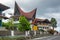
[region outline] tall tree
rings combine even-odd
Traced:
[[[14,26],[13,21],[13,19],[12,18],[7,21],[9,22],[4,23],[6,22],[2,22],[2,26],[3,26],[9,30],[13,30],[13,24]]]
[[[14,28],[13,19],[11,17],[7,23],[8,27],[10,30],[14,30]]]
[[[11,36],[14,36],[14,29],[13,18],[10,18],[8,22],[9,28],[11,31]]]
[[[16,26],[19,24],[15,24],[13,23],[14,19],[12,18],[11,18],[7,21],[9,22],[4,23],[3,21],[2,26],[11,31],[11,36],[14,36],[15,25]]]
[[[14,28],[13,19],[11,17],[7,23],[3,23],[3,27],[4,26],[9,30],[11,30],[11,36],[14,36]]]
[[[23,16],[20,16],[19,19],[19,24],[18,29],[21,31],[28,31],[32,28],[30,28],[30,24],[28,20]],[[27,36],[27,35],[26,34],[26,36]]]
[[[9,28],[8,22],[4,23],[6,22],[2,22],[2,26],[6,28],[6,29],[10,29]]]
[[[53,28],[54,31],[54,28],[58,27],[57,26],[57,22],[55,18],[51,18],[51,24]]]

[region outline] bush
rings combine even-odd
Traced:
[[[41,29],[38,31],[44,32],[46,30]]]
[[[49,28],[48,33],[49,33],[53,35],[55,31],[56,30],[50,29]]]
[[[16,40],[26,40],[26,38],[24,37],[20,37],[16,38]]]

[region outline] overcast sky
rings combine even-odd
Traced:
[[[57,22],[58,22],[57,26],[59,27],[56,28],[59,32],[60,28],[60,0],[0,0],[0,4],[1,3],[11,8],[7,10],[2,13],[6,13],[6,16],[8,16],[8,13],[12,13],[13,15],[14,11],[14,7],[15,1],[18,3],[19,7],[21,7],[24,11],[28,11],[28,12],[36,8],[37,8],[36,18],[44,18],[51,19],[52,17],[56,18]]]

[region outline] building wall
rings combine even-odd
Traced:
[[[41,24],[37,24],[38,28],[38,29],[42,29],[46,31],[51,28],[50,24],[48,23],[39,23]]]

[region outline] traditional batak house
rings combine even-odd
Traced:
[[[40,19],[36,18],[32,23],[33,25],[37,25],[39,30],[42,29],[46,31],[49,29],[51,29],[51,22],[47,19]]]
[[[36,13],[37,9],[35,9],[30,12],[25,12],[20,8],[16,2],[15,3],[14,14],[15,15],[11,17],[14,18],[14,22],[15,20],[14,24],[17,20],[18,21],[20,16],[22,16],[22,15],[26,17],[27,19],[31,24],[31,29],[34,25],[38,25],[39,28],[44,29],[44,30],[49,29],[50,23],[51,22],[47,19],[36,19]]]
[[[38,9],[35,9],[30,12],[25,12],[18,6],[16,2],[15,3],[15,7],[14,12],[14,16],[11,17],[14,18],[14,21],[18,21],[19,17],[21,16],[25,16],[29,22],[30,20],[31,24],[33,20],[34,20],[36,16],[36,10]]]
[[[2,13],[3,11],[8,9],[10,8],[0,3],[0,27],[2,27],[2,17],[4,19],[8,19],[8,17],[3,16]]]
[[[32,20],[33,22],[36,16],[36,13],[37,9],[35,9],[30,12],[25,12],[20,8],[16,2],[15,3],[14,14],[15,15],[11,17],[15,19],[14,20],[15,22],[13,23],[18,23],[19,17],[21,16],[25,16],[27,20],[31,23],[32,23]],[[32,28],[32,25],[31,26]]]

